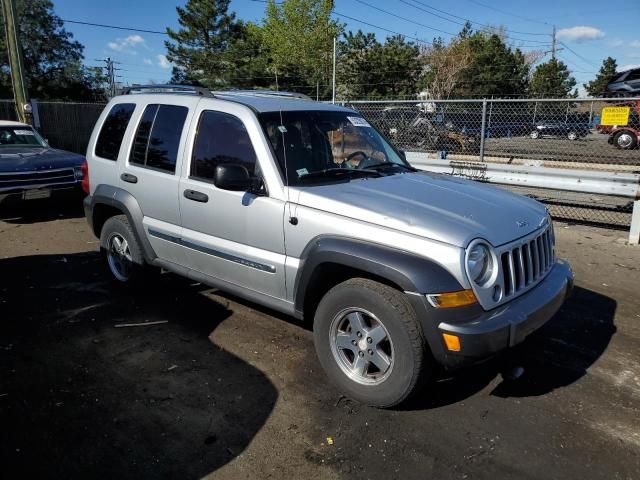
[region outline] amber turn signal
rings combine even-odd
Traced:
[[[465,306],[477,303],[477,300],[472,290],[462,290],[460,291],[436,294],[430,294],[426,296],[430,304],[435,308],[449,308]]]
[[[461,346],[459,337],[456,336],[451,334],[443,333],[442,335],[445,342],[446,346],[449,351],[453,351],[458,352],[461,350]]]

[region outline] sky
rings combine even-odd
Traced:
[[[594,77],[604,58],[611,56],[616,59],[620,70],[640,66],[640,0],[616,0],[615,8],[600,0],[458,0],[451,2],[428,0],[335,0],[335,18],[346,24],[346,30],[374,32],[381,41],[393,32],[402,34],[417,43],[428,42],[438,35],[446,39],[458,33],[465,18],[470,20],[477,30],[491,26],[504,26],[510,33],[510,44],[525,50],[550,50],[552,27],[557,27],[558,58],[567,64],[580,86]],[[118,80],[126,84],[137,83],[166,82],[171,76],[171,64],[166,60],[165,34],[111,29],[67,22],[65,26],[85,47],[85,65],[104,65],[101,59],[109,57],[116,61]],[[185,1],[167,0],[112,0],[108,2],[65,0],[54,0],[54,10],[63,20],[95,23],[162,32],[168,27],[179,28],[175,6],[184,5]],[[238,18],[260,23],[264,15],[265,4],[260,0],[232,0],[230,10],[236,12]]]

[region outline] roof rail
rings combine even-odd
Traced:
[[[228,90],[216,91],[212,92],[213,94],[234,96],[232,95],[245,96],[275,96],[291,98],[295,98],[307,100],[312,100],[312,98],[304,94],[295,92],[285,91],[268,90],[256,89],[251,90]]]
[[[204,87],[185,85],[159,84],[161,85],[143,85],[133,86],[127,89],[124,93],[125,95],[134,94],[155,93],[178,94],[188,94],[197,95],[205,97],[215,97],[211,91]]]

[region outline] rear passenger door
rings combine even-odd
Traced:
[[[180,190],[180,196],[183,232],[183,241],[186,246],[190,267],[197,271],[268,296],[279,298],[285,298],[285,259],[283,226],[284,204],[282,200],[269,197],[267,192],[261,196],[253,193],[218,189],[213,183],[214,172],[217,165],[224,163],[243,165],[253,176],[261,177],[259,162],[255,147],[265,140],[255,117],[246,107],[220,102],[220,110],[206,109],[204,105],[210,103],[204,101],[195,121],[195,133],[190,151],[189,170],[184,172]]]
[[[122,188],[130,192],[138,201],[144,217],[143,222],[148,238],[158,257],[184,266],[186,259],[183,251],[173,240],[181,235],[181,223],[179,203],[179,179],[186,140],[186,132],[199,99],[190,97],[180,98],[172,98],[170,103],[163,103],[161,95],[154,95],[151,102],[138,105],[134,121],[136,126],[127,146],[129,154],[121,169],[119,181]]]

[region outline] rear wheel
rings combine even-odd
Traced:
[[[567,138],[572,141],[574,141],[578,139],[579,138],[578,134],[574,131],[569,131],[567,134]]]
[[[366,404],[378,407],[391,407],[407,399],[430,374],[431,366],[422,334],[414,310],[403,293],[386,285],[368,279],[354,278],[333,287],[322,299],[317,309],[314,321],[314,342],[320,362],[331,380],[349,396]]]
[[[132,285],[137,283],[143,276],[147,268],[146,268],[141,248],[125,215],[118,215],[110,218],[105,222],[102,228],[100,238],[101,252],[106,266],[112,277],[118,284],[127,285]]]
[[[613,143],[617,148],[627,150],[634,149],[637,145],[637,139],[636,135],[632,132],[627,130],[623,130],[616,133],[613,138]]]
[[[540,136],[540,134],[538,130],[533,130],[535,131],[530,132],[530,138],[535,139],[539,138]]]

